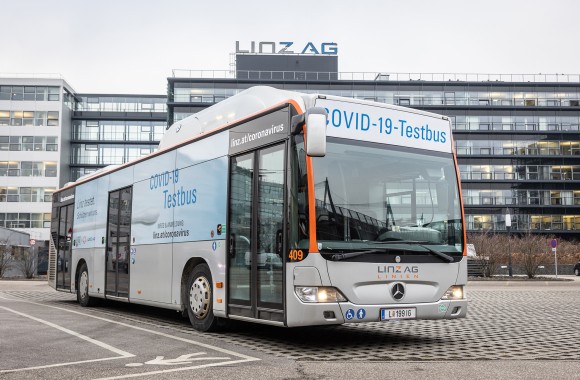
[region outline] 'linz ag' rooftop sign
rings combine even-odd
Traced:
[[[236,40],[236,53],[248,53],[271,54],[317,54],[336,55],[338,52],[338,48],[337,43],[331,42],[323,42],[319,45],[312,42],[308,42],[304,45],[295,45],[295,42],[283,42],[261,41],[250,41],[250,49],[244,50],[240,49],[240,42]],[[297,46],[299,50],[292,50]]]

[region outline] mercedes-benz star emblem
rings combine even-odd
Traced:
[[[391,293],[394,299],[397,301],[401,300],[404,297],[405,293],[405,288],[403,284],[401,283],[395,283],[391,289]]]

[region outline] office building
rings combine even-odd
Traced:
[[[52,193],[69,180],[69,167],[71,124],[72,111],[74,107],[74,89],[59,76],[48,78],[0,78],[0,227],[22,230],[30,234],[31,238],[42,242],[48,240],[49,234]]]
[[[580,232],[580,75],[485,75],[362,73],[343,73],[337,71],[336,56],[319,56],[317,62],[308,62],[309,56],[295,55],[276,58],[272,55],[236,54],[237,68],[226,71],[194,71],[174,70],[172,77],[168,78],[168,119],[170,123],[178,121],[207,107],[252,86],[265,85],[287,90],[344,96],[416,108],[449,116],[453,123],[468,231],[506,231],[505,214],[511,214],[512,230],[517,233],[534,232],[579,239]]]
[[[310,55],[237,53],[234,68],[222,71],[193,71],[175,70],[168,80],[168,96],[152,95],[78,94],[61,78],[0,78],[0,226],[25,230],[38,240],[47,240],[51,195],[54,189],[110,164],[120,164],[154,151],[167,126],[252,86],[266,85],[288,90],[351,97],[421,109],[449,116],[452,120],[461,179],[468,231],[506,231],[505,215],[508,211],[512,217],[512,231],[518,233],[533,232],[580,240],[580,75],[494,75],[367,73],[338,72],[337,54]]]
[[[72,123],[70,167],[70,176],[72,180],[76,180],[84,175],[89,174],[105,166],[122,164],[132,159],[146,155],[156,150],[160,140],[167,126],[166,119],[166,97],[161,95],[125,95],[103,94],[77,94],[78,101],[72,116]]]
[[[41,253],[46,249],[49,236],[52,194],[57,188],[108,165],[119,164],[150,153],[157,149],[158,143],[166,128],[166,96],[159,95],[78,94],[58,75],[46,76],[42,78],[20,78],[8,77],[0,78],[0,226],[26,232],[36,241],[36,247]]]

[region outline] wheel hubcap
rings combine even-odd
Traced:
[[[211,288],[210,284],[206,278],[202,276],[196,278],[191,287],[189,294],[189,299],[190,307],[194,314],[196,318],[200,319],[204,319],[208,315],[209,311],[209,307],[211,298]]]
[[[88,273],[85,271],[84,270],[81,274],[79,283],[80,291],[81,298],[85,298],[87,296],[88,286]]]

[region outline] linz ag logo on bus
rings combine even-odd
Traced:
[[[270,54],[294,54],[298,53],[303,54],[315,54],[336,55],[338,52],[338,48],[337,43],[331,42],[321,42],[320,47],[312,42],[307,42],[300,51],[289,50],[290,47],[295,46],[303,46],[301,45],[293,45],[296,43],[294,42],[252,41],[250,43],[250,49],[246,50],[240,50],[240,41],[236,41],[236,53],[247,53]],[[257,44],[258,49],[255,48]]]
[[[377,279],[419,279],[419,266],[407,266],[395,265],[383,266],[379,265],[377,268],[378,270]]]

